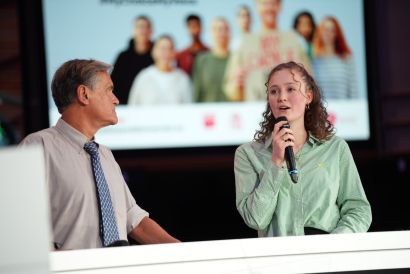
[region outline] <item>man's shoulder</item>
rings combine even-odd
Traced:
[[[21,141],[20,145],[40,144],[42,144],[46,141],[51,140],[57,138],[58,134],[57,130],[53,127],[52,127],[45,129],[32,133],[27,136]]]
[[[111,149],[110,149],[106,146],[103,144],[98,143],[99,149],[105,153],[108,153],[112,155],[112,153]]]
[[[207,51],[202,51],[201,53],[200,51],[196,57],[196,61],[199,62],[203,61],[212,57],[212,56],[211,52]]]

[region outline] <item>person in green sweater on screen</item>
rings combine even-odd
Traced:
[[[193,73],[193,94],[194,102],[221,102],[228,101],[223,90],[223,82],[226,65],[229,57],[229,51],[230,31],[228,23],[223,17],[217,17],[212,22],[211,30],[212,32],[213,45],[210,51],[199,54],[195,61]]]

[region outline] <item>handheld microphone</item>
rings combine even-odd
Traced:
[[[288,170],[288,172],[294,184],[295,183],[296,184],[298,180],[298,171],[296,167],[296,164],[293,150],[292,146],[287,146],[285,149],[285,159],[287,164]],[[276,123],[280,121],[287,121],[287,119],[285,116],[281,116],[276,119]],[[290,127],[289,123],[287,123],[280,127],[280,129],[285,128],[290,128]]]

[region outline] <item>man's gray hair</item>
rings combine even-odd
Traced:
[[[111,69],[111,65],[92,59],[87,60],[79,59],[75,59],[66,62],[57,69],[54,75],[51,85],[52,96],[60,114],[70,105],[75,101],[78,85],[84,85],[93,89],[96,81],[96,77],[99,72],[106,72]]]

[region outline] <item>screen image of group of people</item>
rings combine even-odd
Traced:
[[[205,146],[215,145],[209,139],[219,145],[238,145],[230,160],[234,178],[226,184],[234,184],[236,209],[246,226],[256,231],[259,237],[297,236],[319,234],[360,233],[367,232],[372,222],[372,210],[363,187],[354,159],[347,142],[336,128],[344,124],[352,124],[352,131],[362,124],[346,119],[338,125],[328,111],[325,100],[339,100],[340,105],[366,105],[359,99],[352,52],[344,36],[339,20],[323,12],[323,17],[317,23],[310,12],[295,9],[288,21],[294,21],[293,30],[287,31],[280,30],[278,19],[283,4],[282,0],[254,0],[261,25],[256,30],[253,9],[237,4],[230,17],[207,15],[212,39],[208,46],[202,39],[202,21],[198,14],[186,12],[184,17],[176,17],[185,22],[191,41],[179,46],[174,39],[182,31],[175,28],[175,33],[164,34],[159,30],[154,41],[154,21],[146,15],[128,13],[134,21],[134,34],[127,49],[105,57],[115,60],[113,67],[104,61],[74,56],[57,67],[50,83],[51,97],[58,112],[55,125],[25,137],[19,147],[42,146],[44,151],[46,183],[49,189],[53,250],[70,250],[128,245],[129,237],[140,244],[177,243],[183,240],[172,235],[152,218],[147,210],[139,206],[129,187],[138,192],[138,175],[127,182],[109,146],[111,140],[132,149],[143,147],[163,148]],[[50,27],[48,38],[54,42],[61,36],[52,36],[61,28]],[[114,13],[112,9],[101,9],[93,22],[109,13]],[[214,103],[219,102],[259,102],[255,104],[250,103],[207,105],[198,103]],[[78,45],[84,52],[96,47],[92,45]],[[54,16],[54,27],[61,13],[44,12]],[[342,109],[359,117],[367,113]],[[235,26],[240,28],[240,35],[231,36]],[[102,131],[109,126],[115,127],[112,131]],[[341,13],[337,13],[340,20],[347,18]],[[204,173],[213,172],[204,165]],[[161,110],[144,106],[161,106]],[[155,164],[160,169],[166,162]],[[236,12],[237,25],[232,24]],[[156,24],[164,26],[166,19]],[[355,53],[360,56],[360,48],[355,49]],[[131,107],[116,107],[120,103]],[[205,198],[213,199],[212,193]],[[353,99],[347,102],[338,99]],[[156,5],[151,11],[160,9]]]
[[[153,41],[153,21],[147,15],[138,15],[134,20],[134,34],[129,43],[128,48],[120,52],[116,58],[111,75],[120,104],[137,105],[152,105],[211,102],[228,102],[261,101],[266,100],[266,80],[269,70],[279,63],[293,61],[303,64],[306,69],[313,74],[326,100],[341,99],[354,99],[359,97],[354,57],[343,32],[342,27],[336,17],[330,15],[326,16],[316,23],[312,13],[307,10],[295,13],[292,31],[282,31],[278,29],[278,18],[281,8],[281,1],[255,1],[257,11],[261,24],[261,30],[252,30],[252,24],[255,19],[248,5],[239,5],[236,11],[237,25],[231,26],[225,17],[212,18],[210,29],[212,41],[210,45],[206,45],[201,38],[203,25],[199,14],[191,13],[185,19],[186,27],[192,43],[178,50],[171,34],[163,34]],[[231,40],[233,27],[237,27],[240,34]]]

